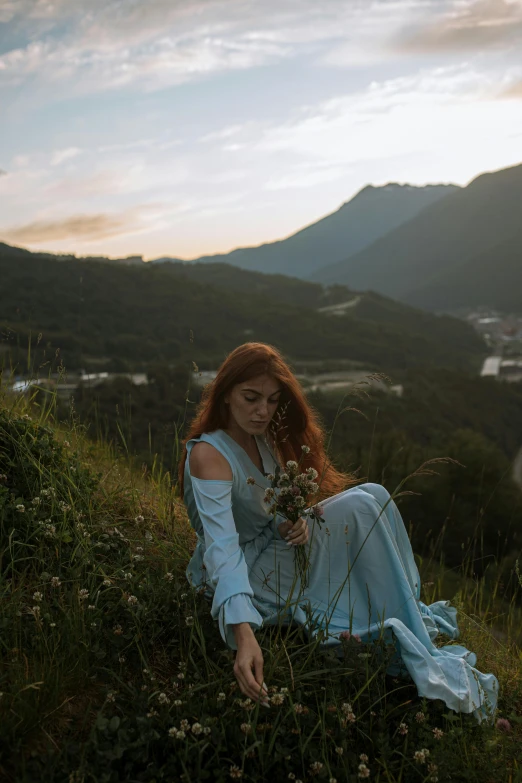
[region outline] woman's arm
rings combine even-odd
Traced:
[[[257,701],[263,681],[263,661],[262,654],[252,629],[262,626],[262,618],[251,602],[253,591],[249,582],[247,565],[239,543],[231,506],[232,472],[227,460],[210,444],[200,443],[192,447],[189,464],[195,501],[204,530],[206,547],[204,561],[209,579],[214,588],[214,594],[211,613],[214,618],[219,617],[220,630],[225,642],[232,648],[236,647],[238,651],[234,668],[234,672],[243,692],[251,698]],[[255,671],[255,679],[252,673],[252,666]]]

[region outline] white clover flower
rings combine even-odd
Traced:
[[[423,748],[420,750],[415,752],[413,756],[414,760],[422,764],[426,763],[426,760],[430,753],[429,749]]]
[[[133,576],[132,572],[124,572],[123,576],[126,580],[130,580],[134,577]]]
[[[445,732],[438,728],[435,728],[432,730],[434,735],[435,739],[439,740],[443,737],[444,733]]]
[[[297,469],[298,465],[296,461],[292,460],[288,460],[290,461],[287,461],[286,466],[290,472],[291,471]]]
[[[424,713],[419,711],[415,715],[415,720],[419,723],[424,723],[426,719],[426,717]]]
[[[146,717],[151,718],[157,716],[159,713],[153,707],[147,714],[146,712]]]
[[[310,766],[310,770],[314,775],[319,773],[322,769],[324,765],[320,762],[318,761],[314,761]]]
[[[364,754],[360,754],[359,758],[362,763],[366,763],[369,761],[369,757],[366,754],[362,753]]]
[[[278,694],[273,694],[270,699],[270,703],[276,706],[280,706],[284,703],[285,699],[285,695],[280,693]]]
[[[50,627],[56,627],[56,623],[55,622],[51,622],[50,625]]]
[[[113,628],[113,633],[116,635],[120,635],[123,633],[123,629],[121,625],[120,624],[116,624]]]
[[[106,578],[108,579],[104,579],[102,583],[104,587],[105,586],[111,586],[112,583],[110,579]]]
[[[44,535],[48,537],[54,537],[56,532],[56,528],[55,525],[50,524],[46,524],[45,526]]]
[[[127,602],[131,605],[135,605],[139,602],[138,601],[137,597],[133,595],[129,595],[127,599]]]
[[[195,722],[192,726],[191,729],[192,733],[197,736],[198,735],[202,732],[203,728],[201,724],[199,722]]]
[[[241,731],[246,735],[250,734],[252,730],[252,727],[250,723],[242,723],[240,726]]]
[[[142,561],[144,560],[144,556],[140,554],[136,554],[132,556],[132,559],[137,562]]]
[[[158,703],[161,704],[167,704],[171,703],[169,697],[163,692],[158,695]]]
[[[405,735],[408,734],[408,727],[406,723],[402,722],[399,725],[399,726],[398,730],[401,735]]]
[[[153,537],[150,531],[146,531],[144,535],[145,535],[145,539],[149,542],[153,541]]]
[[[177,699],[173,701],[174,706],[178,706],[176,707],[182,706],[183,702],[181,701],[183,700]]]
[[[39,505],[41,501],[41,498],[37,496],[38,497],[36,497],[32,499],[32,503],[35,505]]]
[[[33,595],[33,600],[40,602],[43,600],[43,595],[41,592],[37,591],[35,591]]]
[[[194,623],[194,619],[192,616],[188,616],[185,618],[185,622],[187,626],[192,626]]]
[[[338,746],[335,749],[336,754],[340,756],[342,756],[344,752],[344,750],[342,747]]]
[[[32,611],[35,616],[36,617],[34,618],[39,617],[41,609],[40,608],[38,605],[36,605],[32,607]]]
[[[140,514],[141,515],[137,515],[134,520],[137,523],[141,523],[144,521],[144,517]]]
[[[78,595],[80,599],[82,601],[87,599],[89,595],[89,591],[87,589],[83,588],[84,589],[80,589]]]
[[[171,727],[168,731],[169,736],[173,736],[174,737],[177,735],[178,731],[179,730],[175,727]]]
[[[169,582],[173,581],[174,577],[172,573],[171,572],[167,572],[164,576],[163,578],[167,581]]]
[[[283,694],[288,694],[288,690],[290,690],[286,687],[281,687],[280,689],[280,693]]]
[[[203,728],[203,734],[207,735],[211,733],[211,728],[207,726]]]
[[[54,587],[58,587],[61,585],[61,581],[58,576],[53,576],[50,581],[51,586]]]
[[[189,721],[186,719],[182,719],[180,723],[180,727],[183,731],[187,731],[190,727]]]
[[[358,766],[359,773],[358,771],[358,777],[362,779],[367,778],[370,776],[370,771],[366,764],[362,763]]]
[[[109,692],[106,697],[106,700],[109,702],[113,703],[116,701],[116,697],[114,693],[113,692]]]
[[[226,694],[222,692],[219,692],[217,696],[217,700],[218,702],[226,700]]]
[[[302,451],[306,454],[310,453],[310,447],[307,445],[302,445],[301,447]]]
[[[24,513],[25,511],[25,506],[22,504],[17,504],[16,506],[16,510],[21,513]]]
[[[255,479],[251,476],[249,476],[248,478],[247,476],[246,483],[249,485],[255,485]]]
[[[126,660],[125,656],[121,655],[118,658],[119,663],[123,663],[127,661]]]

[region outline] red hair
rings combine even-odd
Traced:
[[[183,444],[184,448],[178,471],[180,493],[183,498],[184,484],[184,471],[187,454],[186,444],[189,440],[214,431],[227,428],[229,412],[223,398],[231,388],[252,378],[266,373],[279,382],[283,388],[278,407],[267,432],[284,464],[289,460],[301,461],[302,470],[312,466],[318,473],[317,481],[320,485],[318,500],[324,499],[358,483],[361,480],[337,470],[326,455],[324,442],[325,434],[316,412],[309,404],[298,381],[278,350],[264,343],[250,342],[239,346],[230,353],[220,367],[214,380],[205,387],[202,398]],[[311,451],[303,456],[302,445],[308,446]]]

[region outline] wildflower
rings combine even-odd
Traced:
[[[271,474],[267,474],[267,478],[270,482],[274,481],[275,477],[274,475],[270,473]]]
[[[370,776],[370,771],[366,764],[362,763],[358,766],[359,773],[358,771],[358,777],[362,779],[367,778]]]
[[[127,580],[131,580],[133,576],[134,575],[130,572],[124,572],[123,577]]]
[[[80,589],[78,595],[80,599],[82,601],[87,599],[89,595],[89,591],[87,589],[83,588],[84,589]]]
[[[55,622],[51,622],[50,625],[50,627],[56,627],[56,623]]]
[[[50,583],[52,587],[59,587],[61,584],[61,580],[56,576],[55,576],[51,578]]]
[[[144,535],[145,535],[146,540],[150,542],[153,538],[152,533],[151,535],[150,531],[146,531]]]
[[[33,498],[32,501],[33,505],[39,505],[41,501],[41,498],[37,496],[38,497]]]
[[[97,627],[97,623],[96,622],[92,622],[91,624],[91,628],[95,628]]]
[[[344,749],[341,747],[339,746],[335,748],[335,753],[336,751],[337,755],[342,756],[344,752]]]
[[[43,594],[41,592],[37,591],[33,594],[33,600],[38,601],[36,602],[41,602],[43,598]]]
[[[129,595],[127,599],[127,602],[132,605],[136,605],[138,602],[138,601],[137,597],[133,595]]]
[[[290,690],[286,687],[281,687],[280,689],[280,693],[283,694],[288,694],[288,690]]]
[[[191,730],[193,734],[198,735],[202,732],[203,727],[202,726],[199,722],[195,722],[192,726]]]
[[[329,780],[329,783],[337,783],[337,779],[333,777],[332,776]]]
[[[150,718],[154,717],[158,715],[158,712],[153,708],[152,707],[151,711],[146,714],[147,717]]]
[[[321,762],[318,761],[314,762],[310,765],[310,770],[312,774],[312,775],[316,775],[320,772],[324,765]]]
[[[426,760],[429,755],[430,751],[428,749],[424,748],[418,751],[415,751],[414,756],[413,755],[414,760],[422,764],[426,763]]]
[[[230,777],[234,779],[240,779],[242,776],[242,770],[236,765],[231,765],[230,768]]]
[[[137,523],[141,523],[144,521],[144,517],[141,515],[137,515],[134,520]]]
[[[270,698],[271,704],[272,704],[276,706],[280,706],[284,703],[285,697],[285,695],[280,693],[281,694],[275,694]]]
[[[496,728],[503,732],[507,733],[511,732],[512,728],[510,723],[507,719],[503,718],[499,718],[496,722]]]
[[[419,723],[424,723],[426,719],[426,717],[424,713],[422,712],[417,712],[415,716],[415,720]]]
[[[244,734],[248,735],[252,732],[252,727],[250,723],[245,723],[245,722],[240,725],[241,730]]]
[[[171,572],[167,572],[164,576],[164,579],[169,582],[173,581],[173,575]]]
[[[39,618],[41,609],[40,608],[38,605],[36,605],[32,607],[32,611],[35,617],[35,619],[38,619]]]
[[[87,608],[89,609],[87,610],[91,610],[91,611],[95,609],[95,605],[89,604]]]
[[[121,625],[117,624],[113,627],[113,633],[116,635],[120,635],[123,633],[123,629]]]
[[[189,721],[186,719],[182,719],[180,723],[180,727],[183,731],[187,731],[190,727]]]
[[[246,483],[249,485],[255,485],[255,480],[253,477],[249,476],[248,478],[247,476]]]
[[[104,585],[102,586],[111,586],[112,583],[110,579],[106,578],[108,579],[104,579],[102,584]]]
[[[64,440],[63,444],[66,448],[70,447],[70,445],[69,441],[65,440]]]
[[[401,735],[405,735],[408,734],[408,727],[406,723],[402,722],[399,725],[399,726],[398,730]]]
[[[435,728],[434,727],[433,732],[435,739],[440,740],[444,734],[444,733],[441,729],[437,728]]]
[[[17,504],[16,506],[16,510],[20,513],[24,513],[25,511],[25,506],[22,504]]]
[[[430,783],[438,783],[439,778],[437,774],[435,773],[438,771],[438,767],[435,763],[431,763],[428,765],[428,769],[431,774],[429,778]]]
[[[126,660],[125,656],[121,655],[118,658],[119,663],[124,663]]]
[[[286,464],[287,469],[290,471],[297,469],[298,466],[296,461],[292,460],[288,460]]]
[[[361,643],[361,638],[359,634],[354,634],[352,638],[355,639],[356,642]]]
[[[203,734],[206,735],[210,734],[211,732],[211,728],[207,726],[203,728]]]
[[[222,692],[219,692],[217,696],[217,700],[218,702],[223,701],[226,699],[226,694]]]
[[[361,762],[366,763],[369,761],[369,757],[365,754],[364,753],[359,756]]]
[[[310,452],[310,447],[306,445],[302,445],[301,448],[304,453],[307,454]]]
[[[185,618],[185,622],[187,626],[192,626],[194,623],[194,619],[192,616],[188,616]]]
[[[309,711],[308,708],[300,703],[296,703],[294,706],[294,712],[297,714],[308,714]]]
[[[324,516],[324,507],[321,505],[315,505],[312,510],[314,514],[314,515],[322,517]]]
[[[177,706],[182,706],[183,702],[181,701],[183,700],[177,699],[175,701],[174,699],[173,705],[179,707]]]
[[[356,717],[353,711],[352,707],[350,703],[343,703],[341,707],[341,709],[347,720],[352,723],[356,721]]]
[[[114,703],[116,699],[115,696],[115,694],[113,692],[109,692],[107,695],[106,700],[109,702]]]
[[[185,677],[185,673],[183,672],[179,672],[177,675],[178,678],[180,679],[184,679]]]
[[[144,556],[140,554],[136,554],[132,556],[132,559],[137,562],[144,560]]]
[[[166,694],[162,692],[158,696],[158,702],[161,704],[169,704],[170,700]]]

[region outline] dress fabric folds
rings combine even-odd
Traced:
[[[197,544],[185,573],[192,587],[205,587],[211,603],[211,615],[218,623],[222,638],[231,649],[237,649],[231,625],[247,621],[254,630],[266,625],[295,622],[303,625],[309,638],[321,633],[323,646],[340,645],[339,634],[347,630],[360,636],[362,643],[384,638],[397,651],[386,673],[413,680],[421,697],[443,700],[455,712],[473,713],[478,722],[494,718],[498,695],[498,682],[494,674],[484,674],[475,668],[476,655],[457,643],[436,648],[434,641],[441,633],[453,640],[459,637],[456,609],[446,600],[427,605],[420,600],[420,578],[411,546],[399,509],[383,485],[368,483],[355,486],[323,501],[324,515],[321,527],[311,520],[307,548],[310,558],[309,585],[302,589],[294,561],[294,551],[279,534],[278,527],[283,518],[272,519],[263,501],[264,491],[270,484],[265,475],[274,471],[277,464],[264,438],[255,436],[264,467],[263,474],[240,445],[222,429],[188,441],[185,469],[185,502],[191,524],[197,534]],[[192,446],[202,440],[214,446],[229,462],[233,477],[230,481],[203,480],[190,475],[189,457]],[[254,477],[256,485],[247,484],[247,477]]]

